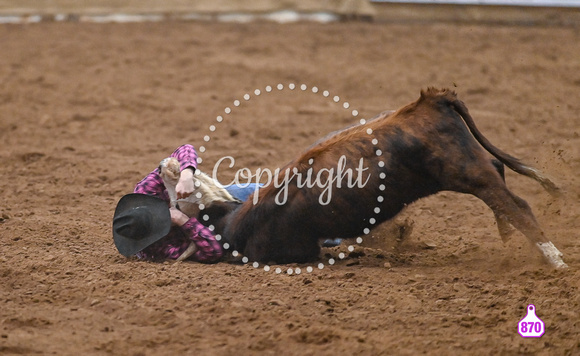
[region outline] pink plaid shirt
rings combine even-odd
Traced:
[[[189,246],[191,242],[195,243],[197,251],[188,258],[199,262],[208,263],[216,262],[223,256],[223,249],[211,231],[197,220],[196,217],[191,217],[182,227],[173,226],[168,234],[164,237],[136,254],[138,258],[156,261],[179,258]],[[159,174],[159,167],[148,175],[136,185],[134,192],[158,197],[169,202],[170,200],[162,179]],[[188,168],[196,169],[197,165],[197,154],[193,146],[189,145],[184,145],[177,148],[171,155],[179,161],[182,170]]]

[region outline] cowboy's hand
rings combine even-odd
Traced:
[[[172,207],[168,210],[170,210],[171,220],[172,224],[179,226],[183,226],[189,219],[189,217],[185,214],[176,208]]]
[[[184,199],[190,196],[194,191],[193,171],[191,168],[187,168],[182,171],[181,172],[179,180],[176,186],[176,191],[177,199]]]

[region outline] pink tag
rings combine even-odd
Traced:
[[[536,316],[535,309],[535,305],[531,304],[527,308],[527,314],[518,324],[518,332],[521,336],[525,338],[532,337],[540,337],[544,334],[545,330],[545,325],[543,321]]]

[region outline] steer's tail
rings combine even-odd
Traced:
[[[518,173],[529,177],[539,182],[551,195],[559,195],[559,187],[539,170],[523,163],[518,159],[500,150],[487,140],[477,128],[474,121],[465,105],[462,101],[456,99],[450,102],[452,106],[457,113],[460,114],[472,134],[481,145],[489,152],[500,161],[514,171]]]

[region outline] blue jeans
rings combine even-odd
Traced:
[[[243,202],[247,200],[251,195],[253,195],[256,189],[257,183],[249,183],[249,184],[246,188],[244,183],[244,186],[237,185],[233,185],[225,186],[225,188],[234,198],[238,199]]]

